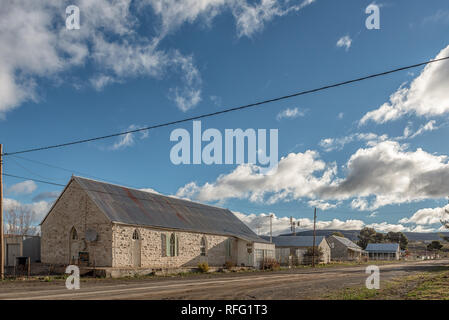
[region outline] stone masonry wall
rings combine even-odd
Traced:
[[[75,180],[67,188],[55,205],[41,226],[41,232],[42,236],[41,245],[41,259],[43,263],[58,264],[68,264],[73,262],[71,256],[78,256],[78,251],[84,251],[89,252],[89,265],[98,267],[103,266],[112,266],[112,224],[96,206]],[[90,243],[85,240],[85,230],[92,229],[96,231],[98,235],[97,241]],[[71,227],[75,227],[78,235],[78,240],[70,240]]]
[[[164,232],[168,239],[173,231],[167,231],[146,227],[137,227],[117,224],[113,224],[113,267],[133,267],[133,241],[132,236],[135,230],[139,232],[141,253],[140,266],[150,268],[163,268],[196,267],[201,262],[206,262],[211,266],[223,266],[227,260],[236,263],[237,247],[237,240],[232,237],[213,235],[208,235],[190,232],[175,232],[178,238],[179,255],[174,257],[166,256],[162,256],[162,241],[161,236]],[[207,256],[200,256],[200,245],[203,235],[207,240]],[[227,256],[227,251],[226,247],[228,238],[231,243],[231,256]]]
[[[346,246],[332,236],[330,236],[327,240],[331,249],[331,260],[340,261],[344,261],[348,260],[348,250]]]

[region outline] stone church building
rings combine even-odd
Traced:
[[[264,258],[274,258],[274,245],[260,238],[229,210],[170,197],[79,177],[73,176],[41,224],[41,259],[43,263],[60,265],[77,264],[96,267],[129,268],[152,268],[163,269],[187,267],[197,267],[200,262],[206,262],[211,266],[222,266],[228,262],[240,266],[258,267]]]

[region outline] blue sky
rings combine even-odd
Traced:
[[[0,10],[4,31],[0,35],[0,136],[6,152],[97,136],[215,111],[254,102],[431,59],[448,55],[449,2],[445,1],[385,1],[374,3],[380,7],[380,30],[367,30],[365,8],[373,2],[354,0],[277,1],[215,0],[63,1],[59,3],[24,1],[8,1]],[[272,177],[261,177],[248,166],[228,165],[173,165],[169,156],[174,143],[168,139],[174,128],[192,129],[192,122],[141,134],[23,155],[26,159],[9,156],[5,158],[4,172],[66,184],[72,173],[138,188],[150,188],[164,194],[183,197],[229,208],[252,227],[266,233],[268,225],[267,214],[274,212],[276,233],[288,229],[288,217],[293,216],[305,228],[310,227],[314,206],[318,206],[320,228],[355,229],[368,225],[382,231],[427,231],[440,229],[439,217],[446,204],[449,170],[445,142],[449,132],[447,124],[449,63],[444,61],[427,68],[419,68],[339,88],[266,105],[262,107],[202,120],[203,129],[278,129],[280,170]],[[7,177],[5,181],[6,206],[29,206],[41,219],[61,188]],[[71,3],[80,7],[81,30],[65,30],[65,7]],[[69,169],[65,171],[26,160],[34,160]]]

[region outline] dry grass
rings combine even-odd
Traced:
[[[422,273],[416,275],[398,278],[390,281],[383,285],[381,289],[377,290],[372,290],[365,288],[348,288],[335,292],[323,297],[324,299],[341,300],[449,300],[449,269],[444,267],[444,271],[438,270]]]

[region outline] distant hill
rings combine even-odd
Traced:
[[[449,233],[447,232],[424,233],[407,232],[403,232],[409,240],[410,241],[427,241],[438,240],[442,240],[440,236],[441,235],[445,236],[449,236]]]
[[[445,236],[449,236],[449,232],[443,232],[427,233],[407,232],[403,232],[410,241],[423,241],[442,240],[440,234]],[[335,232],[339,232],[343,234],[347,238],[353,241],[357,241],[360,230],[316,230],[316,236],[329,236]],[[313,236],[313,230],[307,230],[305,231],[300,231],[296,232],[296,236]],[[294,234],[289,233],[287,234],[282,234],[282,236],[289,236]]]

